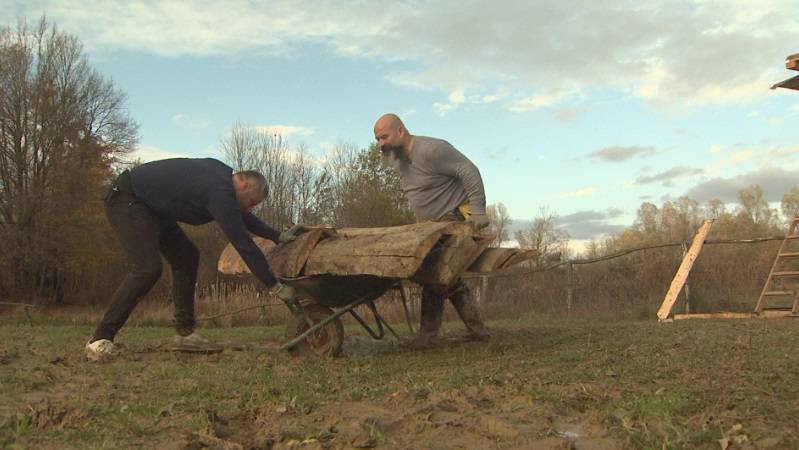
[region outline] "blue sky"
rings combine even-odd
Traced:
[[[611,2],[540,0],[535,2],[425,1],[135,1],[117,2],[93,0],[33,1],[0,0],[1,22],[10,26],[21,16],[33,22],[43,14],[58,27],[79,37],[92,64],[128,95],[131,116],[141,125],[138,155],[147,160],[171,156],[220,156],[220,143],[236,122],[280,131],[293,144],[303,143],[320,158],[333,146],[347,142],[363,147],[373,141],[373,123],[383,112],[398,112],[412,133],[445,138],[475,162],[483,175],[489,203],[504,202],[514,220],[533,219],[543,206],[559,214],[573,237],[579,240],[630,225],[642,201],[657,203],[687,194],[703,203],[715,196],[734,203],[738,188],[758,183],[775,207],[783,194],[799,182],[799,92],[767,88],[794,74],[784,68],[785,56],[799,52],[799,3],[792,1],[707,1]]]

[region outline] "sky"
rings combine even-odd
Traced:
[[[662,203],[686,195],[703,204],[716,196],[734,207],[738,190],[753,183],[762,186],[766,199],[776,208],[783,194],[799,183],[799,92],[769,87],[798,73],[784,69],[786,56],[799,52],[799,1],[578,1],[560,0],[514,1],[372,1],[246,0],[202,1],[0,0],[0,24],[13,25],[21,18],[34,22],[43,15],[60,29],[79,37],[92,66],[127,94],[130,116],[139,123],[140,142],[135,155],[146,161],[177,156],[222,158],[221,143],[236,123],[281,133],[292,145],[302,144],[321,160],[337,144],[365,147],[374,141],[373,123],[384,112],[398,113],[412,134],[445,138],[480,168],[489,203],[503,203],[516,223],[527,223],[544,209],[555,213],[576,242],[630,227],[642,202]]]

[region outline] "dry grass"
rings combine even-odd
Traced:
[[[536,318],[488,323],[495,335],[490,342],[447,345],[425,352],[400,351],[391,341],[377,342],[349,327],[344,358],[294,359],[283,352],[229,350],[217,355],[180,355],[159,350],[172,331],[161,327],[127,327],[123,332],[124,354],[108,364],[89,364],[82,359],[83,336],[91,330],[88,326],[19,326],[0,320],[0,441],[0,448],[272,448],[346,449],[357,445],[381,448],[568,448],[629,449],[738,448],[799,448],[796,417],[799,373],[791,355],[799,342],[795,320],[687,321],[664,324],[649,321]],[[275,341],[282,330],[266,326],[206,330],[209,336],[220,341],[254,343]],[[460,323],[446,323],[447,332],[460,332]]]

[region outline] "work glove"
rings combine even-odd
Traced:
[[[488,216],[485,214],[471,214],[467,221],[470,222],[474,226],[475,230],[480,230],[487,227],[490,223]]]
[[[275,293],[279,298],[285,302],[293,302],[296,298],[296,291],[292,286],[278,282],[275,288]]]
[[[293,241],[301,234],[310,230],[306,225],[298,224],[293,226],[288,230],[279,234],[278,243],[288,243]]]

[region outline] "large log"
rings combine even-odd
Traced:
[[[446,235],[437,243],[424,260],[422,265],[410,280],[425,285],[432,284],[448,286],[458,278],[477,258],[483,252],[493,239],[493,237],[475,237],[468,235],[458,234],[454,235]]]
[[[258,237],[254,237],[254,241],[265,255],[272,271],[277,277],[292,278],[300,275],[310,253],[324,234],[329,234],[327,230],[321,229],[314,229],[302,234],[294,241],[288,244],[276,245],[271,241]],[[251,272],[232,245],[228,244],[223,251],[218,263],[218,271],[225,274],[236,275],[251,274]]]
[[[229,243],[224,249],[219,259],[217,269],[221,273],[229,275],[251,274],[251,272],[239,255],[236,249]],[[266,254],[271,248],[275,247],[275,245],[272,241],[259,237],[254,237],[253,239],[258,247]]]
[[[322,237],[324,231],[321,229],[313,229],[297,237],[297,239],[289,244],[279,245],[267,253],[267,258],[274,273],[281,277],[293,278],[300,275],[310,253]]]
[[[394,278],[409,278],[417,272],[430,251],[443,235],[470,235],[474,233],[471,225],[463,222],[425,222],[417,224],[396,227],[374,228],[350,228],[338,229],[337,236],[320,241],[309,255],[305,270],[305,275],[371,275]]]

